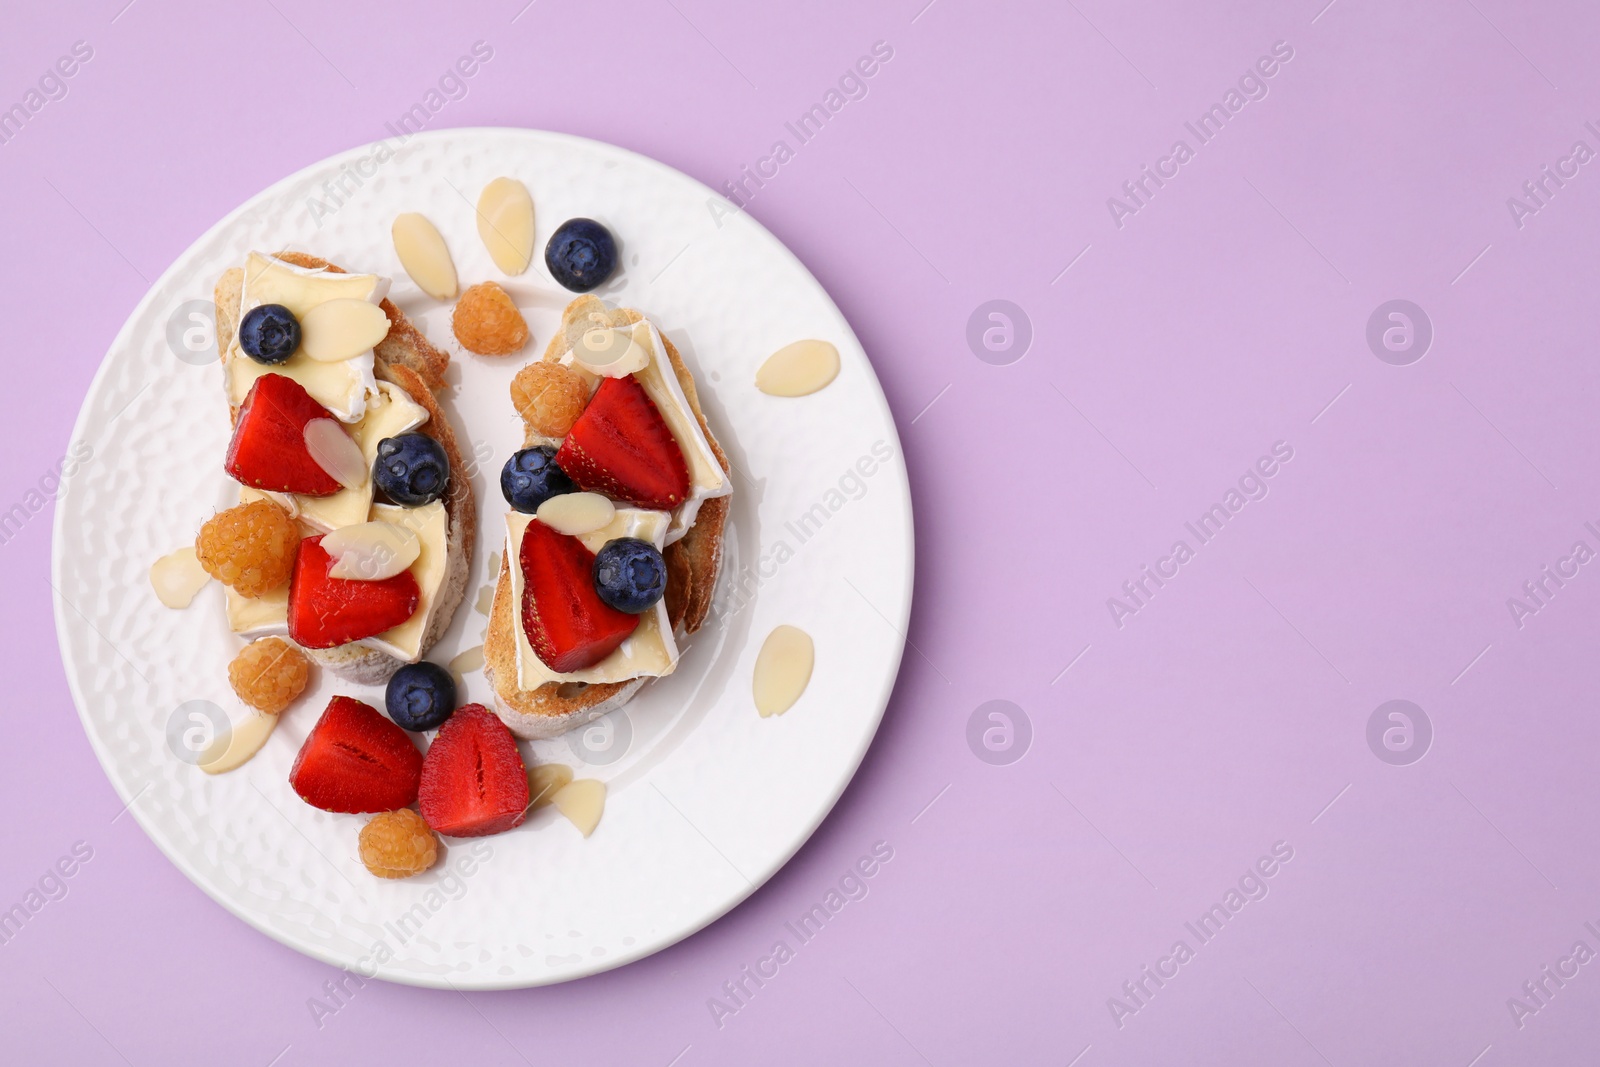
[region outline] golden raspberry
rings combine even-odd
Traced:
[[[382,878],[404,878],[423,872],[433,865],[437,856],[437,840],[421,815],[411,808],[376,815],[364,826],[359,835],[359,850],[362,861],[370,872]]]
[[[518,372],[511,385],[511,396],[528,429],[535,434],[552,438],[565,437],[586,406],[590,396],[588,386],[578,372],[559,363],[541,362],[528,365]]]
[[[462,294],[453,312],[452,327],[457,340],[468,350],[476,354],[494,356],[508,355],[521,349],[529,340],[529,330],[520,312],[506,291],[493,282],[484,282],[469,288]]]
[[[230,683],[241,700],[251,707],[266,713],[277,714],[290,705],[306,688],[309,675],[309,660],[297,647],[280,637],[266,637],[247,645],[228,666]]]
[[[246,597],[255,598],[280,587],[289,581],[300,539],[298,526],[285,510],[271,501],[259,500],[231,508],[216,515],[201,528],[195,544],[198,559],[207,573]]]

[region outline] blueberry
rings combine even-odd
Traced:
[[[599,223],[587,218],[575,218],[563,223],[550,238],[545,251],[545,264],[557,283],[575,292],[587,292],[603,284],[614,272],[617,260],[615,242],[609,231]]]
[[[301,340],[301,326],[289,308],[276,304],[263,304],[252,309],[244,315],[239,328],[239,344],[245,354],[256,362],[269,365],[280,364],[288,360],[299,347]]]
[[[447,670],[433,663],[424,661],[401,667],[389,680],[385,696],[386,709],[391,719],[402,728],[413,731],[431,730],[437,728],[451,716],[456,707],[457,691],[454,679]]]
[[[607,542],[597,554],[593,571],[593,580],[600,599],[616,610],[631,614],[641,614],[655,605],[663,596],[666,583],[666,569],[662,555],[651,543],[635,538],[619,538]]]
[[[374,483],[393,503],[408,507],[418,507],[434,502],[444,496],[449,486],[450,472],[448,457],[442,445],[431,437],[419,432],[409,432],[380,440],[372,474]]]
[[[514,510],[532,515],[544,501],[552,497],[573,492],[575,487],[571,480],[554,461],[556,448],[540,446],[521,450],[513,454],[503,468],[500,480],[503,495]]]

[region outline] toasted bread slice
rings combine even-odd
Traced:
[[[428,421],[418,429],[443,445],[452,474],[446,499],[448,564],[421,647],[424,655],[444,632],[464,596],[468,581],[477,521],[475,501],[455,433],[438,400],[449,361],[448,355],[432,345],[392,302],[385,298],[380,305],[391,323],[387,336],[375,347],[375,377],[398,386],[428,412]],[[379,650],[352,644],[323,650],[305,650],[310,657],[342,677],[360,684],[382,684],[403,662]],[[230,352],[236,334],[244,280],[244,269],[234,267],[223,274],[214,290],[218,343],[223,361],[243,357]],[[343,269],[317,257],[295,252],[278,252],[274,257],[303,269],[325,269],[334,273],[346,273]]]
[[[650,678],[640,677],[616,683],[551,682],[533,689],[520,689],[510,568],[517,563],[508,551],[502,562],[484,646],[485,674],[495,694],[498,715],[517,736],[527,739],[552,738],[624,705]],[[681,637],[698,631],[708,615],[720,567],[730,497],[722,496],[703,501],[695,522],[679,540],[667,546],[663,554],[669,572],[665,600],[673,631]],[[592,316],[605,316],[613,326],[636,324],[643,316],[630,309],[607,310],[598,297],[582,296],[564,310],[562,331],[552,338],[541,359],[556,362],[596,320]],[[725,472],[731,471],[727,457],[708,425],[692,377],[672,342],[661,334],[666,353],[687,400],[712,451]],[[524,447],[546,440],[528,431]]]

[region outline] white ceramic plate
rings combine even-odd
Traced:
[[[807,840],[851,779],[879,723],[900,663],[911,598],[913,534],[907,481],[893,419],[859,341],[821,286],[779,241],[706,187],[663,165],[615,147],[546,132],[472,129],[434,132],[353,151],[310,167],[254,197],[190,247],[151,289],[115,340],[86,397],[73,438],[84,460],[66,481],[57,506],[53,567],[59,640],[68,679],[91,743],[128,809],[173,862],[211,897],[268,935],[318,959],[398,982],[475,989],[531,986],[585,976],[656,952],[719,918],[769,877]],[[226,665],[241,644],[227,632],[216,582],[184,612],[161,607],[146,577],[153,560],[191,541],[200,523],[236,498],[220,466],[230,432],[208,320],[213,281],[249,250],[308,250],[348,268],[393,276],[394,298],[437,344],[449,341],[449,307],[430,300],[403,274],[388,236],[401,211],[423,211],[444,233],[464,284],[503,278],[477,237],[473,204],[484,184],[503,174],[525,181],[536,203],[538,252],[558,224],[580,214],[601,220],[618,236],[623,269],[597,295],[645,311],[677,345],[697,379],[709,421],[733,462],[735,487],[723,579],[712,618],[687,647],[679,670],[600,723],[557,740],[523,746],[526,757],[563,762],[610,785],[603,822],[589,840],[547,808],[507,835],[451,843],[433,872],[397,883],[371,877],[356,854],[362,816],[326,814],[301,803],[286,783],[293,757],[330,696],[346,692],[382,708],[382,692],[320,675],[251,763],[225,776],[205,776],[184,759],[189,701],[211,701],[236,721],[246,711],[227,685]],[[481,642],[486,620],[472,605],[504,538],[498,469],[521,438],[506,386],[522,361],[456,356],[448,409],[476,458],[480,529],[469,596],[431,659],[442,663]],[[751,667],[764,636],[780,622],[800,626],[815,638],[817,667],[803,699],[783,717],[760,719],[751,701]],[[844,364],[836,382],[809,398],[772,399],[753,388],[755,368],[782,344],[814,336],[836,344]],[[535,335],[527,353],[541,353],[568,299],[537,263],[510,283]],[[462,699],[489,703],[488,685],[475,672]]]

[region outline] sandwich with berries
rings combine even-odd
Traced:
[[[484,647],[485,667],[501,719],[518,737],[551,738],[625,704],[648,681],[676,670],[679,639],[697,631],[707,618],[720,565],[732,486],[727,459],[706,422],[691,375],[674,346],[637,310],[608,308],[595,296],[582,296],[569,305],[541,360],[522,368],[511,385],[512,400],[525,424],[525,445],[506,462],[500,484],[508,502],[506,544]]]
[[[202,530],[195,549],[202,567],[225,584],[228,625],[241,638],[283,635],[347,681],[380,684],[403,664],[418,662],[447,627],[465,592],[476,523],[475,504],[456,438],[438,400],[449,361],[387,298],[388,278],[351,273],[308,254],[251,252],[243,266],[225,271],[214,292],[218,342],[233,432],[223,465],[239,488],[239,505],[215,516]]]

